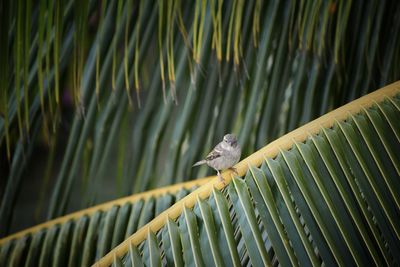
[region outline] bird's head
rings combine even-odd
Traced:
[[[235,135],[231,134],[227,134],[223,137],[223,141],[231,146],[235,147],[237,144],[237,139]]]

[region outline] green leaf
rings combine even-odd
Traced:
[[[39,265],[38,264],[38,258],[40,254],[41,250],[41,244],[42,244],[44,240],[45,232],[43,231],[39,231],[33,235],[31,243],[26,258],[25,266],[30,267]]]
[[[159,250],[158,241],[154,233],[150,231],[149,230],[147,237],[147,244],[145,244],[145,246],[143,250],[143,256],[145,260],[144,262],[146,266],[150,266],[152,267],[157,266],[161,266],[161,258]]]
[[[205,257],[204,259],[206,266],[214,265],[217,266],[221,266],[224,264],[222,258],[221,253],[218,246],[217,247],[218,241],[216,234],[218,232],[216,231],[213,216],[211,212],[211,209],[208,203],[199,199],[198,200],[198,205],[194,211],[197,216],[199,223],[200,227],[199,232],[201,249],[203,253],[208,255],[212,255],[212,257]]]
[[[57,226],[51,228],[46,235],[45,239],[44,239],[39,260],[39,262],[38,266],[47,266],[51,265],[53,256],[53,251],[58,233],[59,233],[59,226]]]
[[[282,264],[293,265],[297,266],[298,265],[291,248],[289,246],[289,242],[287,238],[278,214],[276,204],[270,187],[262,171],[252,167],[250,167],[250,172],[246,177],[246,181],[257,204],[258,210],[263,223],[276,254]]]
[[[130,259],[132,267],[140,267],[144,266],[144,265],[141,258],[137,248],[138,247],[134,246],[131,244],[129,249]]]
[[[81,261],[83,257],[84,246],[86,234],[88,230],[89,220],[90,219],[86,216],[82,216],[76,223],[76,225],[72,235],[71,248],[73,248],[70,253],[68,262],[70,266],[76,265],[77,266],[81,264]]]
[[[372,194],[371,199],[377,199],[376,205],[380,206],[381,211],[379,213],[383,212],[385,216],[384,220],[388,220],[391,226],[390,229],[395,236],[399,235],[398,224],[395,218],[397,213],[393,201],[390,197],[384,183],[377,181],[384,181],[384,179],[380,173],[376,163],[374,162],[373,157],[368,151],[364,141],[360,138],[362,134],[355,132],[355,127],[354,123],[338,123],[341,129],[349,142],[366,177],[367,184],[362,181],[359,182],[364,184],[364,190],[368,190]]]
[[[279,161],[267,160],[268,166],[272,172],[267,171],[265,166],[261,168],[268,177],[270,172],[274,177],[275,181],[280,193],[275,195],[278,205],[277,207],[280,213],[281,219],[290,240],[293,240],[291,244],[298,260],[300,266],[307,265],[312,265],[314,266],[319,265],[319,261],[308,238],[301,221],[296,211],[296,207],[292,201],[287,182],[285,180],[284,168]]]
[[[131,210],[132,206],[131,203],[126,203],[119,209],[117,217],[115,223],[114,227],[114,231],[112,235],[112,238],[111,247],[115,247],[124,240],[125,236],[125,232],[127,227],[129,216],[131,214]]]
[[[181,239],[184,259],[185,264],[189,265],[193,264],[196,266],[205,266],[201,251],[200,249],[199,236],[196,217],[193,212],[189,208],[184,208],[184,214],[179,222],[180,235]]]
[[[96,259],[100,258],[102,254],[103,255],[104,255],[109,251],[114,229],[114,227],[119,210],[119,206],[115,206],[105,215],[105,219],[103,222],[104,224],[103,229],[100,233],[99,238],[99,248],[96,252]]]
[[[298,151],[293,148],[293,153],[285,152],[282,153],[284,159],[294,179],[296,184],[304,198],[304,200],[307,204],[306,209],[310,209],[311,215],[309,218],[305,218],[306,223],[313,224],[310,220],[314,220],[318,224],[313,226],[322,231],[315,236],[322,236],[327,244],[336,261],[341,262],[345,262],[342,256],[349,256],[343,249],[344,245],[338,232],[337,233],[336,225],[332,223],[332,218],[330,214],[323,212],[329,209],[324,202],[319,200],[322,199],[321,194],[316,187],[315,183],[312,180],[310,173],[306,168],[305,164]],[[307,213],[304,209],[301,213]]]
[[[254,209],[250,200],[250,196],[247,189],[244,185],[242,180],[234,179],[233,182],[234,187],[231,185],[228,189],[229,194],[232,199],[233,206],[237,214],[240,227],[252,264],[257,266],[266,265],[270,265],[270,260],[264,245],[254,211]]]
[[[229,207],[226,198],[222,194],[222,193],[214,188],[213,193],[210,199],[210,205],[212,209],[215,219],[216,229],[220,229],[218,232],[218,238],[220,245],[221,243],[221,250],[224,256],[223,258],[226,265],[231,266],[240,266],[240,261],[234,236],[234,231],[230,217],[229,211]],[[222,249],[227,247],[229,249]]]
[[[101,220],[104,220],[103,214],[99,211],[97,212],[91,216],[90,220],[85,239],[82,255],[82,260],[81,265],[90,265],[90,263],[94,260],[96,253],[96,249],[95,245],[97,241],[98,228],[101,222]]]
[[[360,230],[360,232],[375,262],[379,265],[380,261],[380,255],[375,246],[371,245],[371,241],[368,235],[368,229],[364,229],[364,221],[366,220],[375,242],[379,247],[380,251],[384,257],[386,262],[389,264],[389,256],[378,231],[379,231],[370,213],[356,182],[355,177],[358,173],[356,166],[355,158],[352,154],[348,144],[343,141],[344,137],[339,137],[339,133],[337,131],[338,126],[336,124],[334,130],[328,129],[323,129],[325,135],[329,143],[330,144],[344,174],[348,183],[351,188],[352,193],[355,197],[359,208],[362,212],[363,220],[357,216],[361,216],[354,207],[350,208],[352,215],[357,226]],[[355,205],[355,201],[353,200],[354,203],[347,203]]]
[[[10,261],[9,265],[12,266],[18,266],[22,263],[23,259],[24,251],[25,251],[28,244],[27,239],[28,238],[20,238],[16,243],[12,253],[10,256]]]
[[[183,266],[182,250],[182,246],[180,240],[180,235],[178,225],[173,220],[169,219],[168,219],[166,228],[164,228],[162,235],[163,246],[167,263],[167,266]]]
[[[69,255],[68,250],[71,245],[73,221],[68,221],[60,227],[60,232],[59,234],[55,245],[54,252],[53,265],[61,265],[68,261]]]

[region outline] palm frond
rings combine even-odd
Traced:
[[[59,218],[20,232],[0,240],[0,266],[17,265],[58,265],[66,263],[72,266],[89,266],[99,259],[121,242],[162,212],[204,183],[208,182],[211,178],[207,178],[141,193],[130,197],[106,203]]]
[[[287,265],[292,266],[349,265],[396,265],[400,260],[397,252],[400,244],[399,202],[399,158],[393,151],[400,149],[400,143],[397,137],[399,126],[394,124],[393,118],[399,115],[400,93],[399,82],[342,107],[282,137],[238,164],[239,177],[229,178],[233,173],[224,172],[224,177],[232,182],[221,192],[215,188],[223,187],[220,181],[204,185],[161,214],[97,262],[97,266],[108,266],[114,264],[132,265],[136,262],[151,266],[161,263],[168,265],[179,262],[184,264],[241,266],[249,264],[257,266]]]

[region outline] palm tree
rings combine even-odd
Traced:
[[[207,169],[190,169],[193,162],[205,155],[225,132],[238,133],[244,156],[250,155],[274,139],[331,110],[399,78],[399,52],[400,6],[396,1],[232,1],[41,1],[35,2],[19,0],[1,2],[1,23],[8,31],[1,31],[0,95],[0,131],[2,194],[0,213],[0,234],[4,236],[21,229],[22,215],[30,218],[25,227],[116,198],[205,176]],[[259,155],[250,169],[243,165],[239,175],[222,193],[203,180],[150,193],[76,213],[1,240],[0,262],[6,264],[51,264],[90,265],[133,234],[131,238],[101,261],[105,263],[150,260],[149,264],[179,262],[242,264],[299,264],[303,265],[355,263],[362,266],[367,262],[391,265],[399,262],[395,252],[398,247],[398,190],[399,162],[396,152],[399,145],[397,84],[393,84],[386,98],[374,95],[369,103],[341,115],[336,124],[332,116],[322,128],[306,128],[312,138],[304,143],[305,138],[290,140],[264,160]],[[179,207],[169,219],[159,214],[176,202]],[[25,207],[22,190],[33,198],[34,209]],[[178,201],[199,185],[202,193],[190,193],[189,202]],[[200,247],[213,256],[205,259],[199,253]],[[44,145],[46,154],[40,157],[40,148]],[[304,178],[312,179],[313,184],[304,184]],[[144,226],[153,219],[150,230]],[[39,219],[32,219],[35,211]]]

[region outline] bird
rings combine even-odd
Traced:
[[[232,134],[226,134],[221,142],[217,144],[211,152],[207,155],[205,159],[197,162],[193,166],[193,167],[205,164],[217,171],[217,175],[222,182],[225,182],[220,173],[221,170],[230,169],[234,171],[237,175],[236,169],[232,167],[240,160],[241,154],[241,148],[237,141],[236,135]]]

